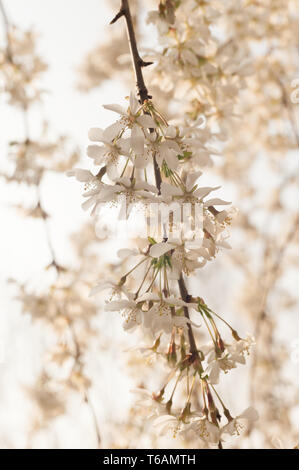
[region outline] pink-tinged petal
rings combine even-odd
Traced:
[[[218,205],[227,205],[231,204],[231,202],[225,201],[219,198],[214,198],[207,201],[206,200],[204,204],[205,206]]]
[[[91,128],[88,133],[88,136],[91,141],[97,141],[101,142],[103,138],[103,130],[99,128]]]
[[[123,124],[119,121],[116,122],[106,128],[103,132],[103,137],[107,142],[111,142],[124,128]]]
[[[157,243],[152,246],[149,253],[151,257],[156,258],[157,258],[163,255],[168,252],[176,246],[169,243]]]
[[[137,125],[136,124],[132,126],[131,135],[131,146],[133,151],[138,155],[143,154],[144,150],[144,135],[141,128]]]
[[[103,105],[104,108],[108,110],[110,110],[117,113],[121,115],[126,115],[127,113],[125,109],[121,106],[117,104],[110,104],[106,105]]]

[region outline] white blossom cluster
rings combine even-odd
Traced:
[[[249,55],[245,44],[240,48],[236,39],[223,33],[223,20],[229,7],[226,3],[217,0],[199,2],[195,0],[180,1],[160,2],[159,10],[150,12],[148,16],[148,22],[156,25],[158,30],[160,50],[149,53],[150,60],[154,60],[153,77],[153,82],[161,89],[162,93],[171,92],[174,99],[188,103],[187,109],[190,116],[194,119],[203,113],[207,121],[207,127],[212,136],[218,140],[226,140],[235,120],[238,116],[236,109],[236,101],[240,92],[246,85],[245,78],[252,73],[252,66],[248,59]]]
[[[143,248],[121,249],[119,255],[129,267],[118,281],[105,281],[94,287],[93,295],[110,287],[111,295],[105,310],[122,312],[124,330],[141,329],[145,336],[154,338],[154,347],[142,349],[166,358],[172,370],[170,377],[157,395],[153,395],[151,402],[157,417],[156,424],[173,429],[175,433],[193,431],[207,446],[217,444],[221,448],[225,434],[239,434],[243,420],[256,420],[256,412],[250,409],[234,419],[215,390],[213,385],[218,383],[220,371],[226,372],[245,362],[245,353],[252,343],[251,339],[243,340],[227,322],[209,309],[201,298],[188,295],[183,275],[194,274],[197,268],[203,267],[207,261],[213,259],[220,247],[228,248],[227,237],[227,228],[231,220],[231,212],[224,210],[220,211],[214,207],[230,204],[222,199],[207,197],[219,187],[202,187],[196,182],[202,173],[200,129],[194,125],[184,127],[169,125],[150,99],[141,104],[132,92],[127,110],[117,105],[106,105],[105,108],[119,114],[120,118],[104,130],[96,128],[90,129],[89,136],[93,144],[88,147],[87,152],[97,168],[95,174],[87,170],[77,169],[68,172],[85,185],[83,207],[100,216],[103,204],[117,204],[119,195],[124,197],[126,207],[137,205],[144,207],[145,213],[149,204],[155,202],[169,205],[176,201],[181,208],[187,203],[191,205],[200,204],[203,209],[203,226],[190,233],[182,224],[179,238],[172,238],[172,222],[163,220],[164,235],[156,239],[152,237],[139,242]],[[212,340],[212,347],[196,347],[193,330],[197,330],[200,325],[189,316],[191,311],[199,313]],[[216,316],[230,328],[234,341],[232,345],[224,342],[216,324]],[[198,380],[202,394],[201,409],[192,409],[194,387]],[[185,404],[181,407],[172,406],[174,392],[180,388],[185,389]],[[198,170],[194,172],[186,171],[189,161]],[[222,416],[215,402],[218,398],[223,410]],[[222,426],[223,416],[229,422]],[[201,238],[196,237],[197,231],[201,231]],[[171,383],[174,390],[169,398]],[[166,354],[160,351],[168,347]]]
[[[5,49],[0,50],[0,90],[7,94],[10,104],[26,109],[33,103],[42,98],[43,91],[37,84],[41,74],[47,69],[47,66],[36,52],[36,34],[32,31],[23,31],[15,27],[11,27],[7,34],[7,45]]]

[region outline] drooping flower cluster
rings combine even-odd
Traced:
[[[241,339],[235,330],[229,325],[234,339],[234,344],[228,344],[223,340],[215,320],[220,317],[212,312],[201,298],[189,295],[184,280],[184,274],[192,274],[215,256],[220,247],[228,247],[226,230],[231,220],[230,213],[224,210],[219,211],[214,207],[230,204],[219,198],[206,198],[219,187],[201,187],[196,183],[202,173],[199,169],[201,148],[198,144],[198,134],[200,130],[195,125],[186,127],[169,125],[150,99],[140,103],[131,92],[129,107],[125,109],[117,105],[108,105],[104,107],[118,113],[121,117],[106,129],[90,129],[89,138],[96,143],[89,146],[87,152],[97,167],[96,174],[78,168],[68,173],[85,183],[87,201],[82,205],[101,218],[103,205],[117,203],[121,197],[125,207],[121,206],[120,211],[123,217],[129,219],[132,208],[137,205],[142,206],[146,215],[150,218],[151,204],[162,204],[173,209],[165,217],[162,213],[155,229],[155,234],[143,239],[143,248],[124,249],[119,252],[128,266],[128,272],[122,274],[118,282],[101,283],[93,289],[93,294],[109,287],[118,300],[110,300],[105,308],[109,311],[120,311],[124,319],[124,329],[129,330],[141,328],[145,335],[155,338],[152,353],[164,356],[172,370],[168,379],[158,394],[153,396],[151,405],[159,416],[156,422],[174,428],[175,434],[194,430],[207,446],[217,444],[220,448],[226,432],[233,434],[238,433],[237,417],[235,421],[212,385],[218,382],[220,370],[226,372],[245,360],[244,352],[248,350],[251,341]],[[189,316],[191,311],[198,312],[203,320],[213,344],[205,353],[203,348],[197,346],[193,330],[198,328],[198,324]],[[186,398],[183,406],[173,404],[173,398],[177,388]],[[187,204],[191,209],[188,218],[189,223],[176,217],[176,212],[181,213]],[[199,388],[201,396],[200,405],[193,410],[195,390]],[[201,209],[200,225],[194,210],[197,204]],[[246,419],[256,419],[255,413],[247,412]],[[197,171],[193,173],[187,172],[190,162]],[[225,416],[229,424],[223,426],[221,420]],[[219,411],[218,406],[223,408],[223,416]],[[173,238],[174,229],[179,236]],[[171,383],[173,390],[170,395]]]
[[[36,34],[31,31],[22,31],[16,27],[11,27],[7,33],[7,46],[2,50],[0,50],[0,90],[7,94],[10,104],[26,109],[33,103],[41,99],[43,92],[37,84],[41,74],[47,69],[47,65],[43,61],[36,52]]]

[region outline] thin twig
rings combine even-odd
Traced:
[[[84,400],[90,411],[90,413],[93,421],[99,449],[101,446],[101,435],[97,418],[96,413],[94,407],[87,390],[86,391],[86,387],[84,390]],[[74,345],[75,349],[75,354],[74,356],[75,364],[80,364],[80,359],[82,355],[81,349],[80,346],[74,327],[72,323],[70,323],[69,326],[70,331]]]
[[[94,428],[96,433],[98,445],[99,449],[101,446],[101,436],[99,428],[99,426],[97,418],[94,407],[87,392],[85,392],[85,398],[84,396],[85,401],[89,408],[94,424]]]
[[[133,62],[137,88],[141,103],[144,103],[146,100],[151,99],[144,81],[142,70],[141,68],[152,64],[152,62],[145,62],[140,56],[138,51],[136,37],[133,23],[128,0],[121,0],[120,10],[110,23],[110,24],[114,24],[118,19],[124,16],[126,21],[128,38],[132,59]]]
[[[10,62],[13,62],[12,50],[11,49],[10,29],[10,25],[6,11],[2,0],[0,0],[0,8],[3,19],[4,27],[5,27],[6,41],[6,53],[7,57]]]
[[[115,16],[109,24],[113,24],[118,21],[121,17],[124,17],[126,22],[128,38],[132,60],[136,81],[137,92],[140,99],[141,104],[153,97],[149,93],[144,80],[142,68],[148,66],[152,64],[152,62],[146,62],[141,58],[138,50],[135,32],[131,14],[128,0],[121,0],[121,4],[119,12]],[[155,154],[153,157],[153,162],[156,185],[160,195],[162,181],[160,169],[157,162]]]

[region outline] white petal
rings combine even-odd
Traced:
[[[182,193],[181,189],[177,187],[164,182],[162,182],[161,187],[161,191],[162,197],[175,196],[181,196],[182,194]]]
[[[177,133],[177,131],[175,127],[173,126],[168,126],[165,133],[166,137],[173,138],[175,138]]]
[[[67,172],[67,176],[75,176],[76,179],[81,182],[89,182],[94,176],[90,171],[82,169],[75,169]]]
[[[213,191],[220,188],[221,187],[203,187],[196,189],[193,193],[195,197],[202,198],[206,196]]]
[[[98,197],[94,196],[90,198],[83,203],[82,204],[82,208],[87,211],[90,208],[95,204],[96,204],[97,200],[97,198]]]
[[[174,416],[168,415],[163,415],[161,416],[160,416],[154,421],[153,426],[158,429],[159,434],[163,434],[168,433],[166,432],[172,430],[175,428],[179,425],[179,421]]]
[[[144,181],[140,181],[135,184],[134,188],[140,190],[142,189],[147,190],[154,193],[158,193],[156,186],[150,184]]]
[[[218,205],[228,205],[232,203],[223,200],[219,198],[213,198],[205,202],[204,204],[205,206]]]
[[[254,421],[258,420],[259,416],[257,411],[252,407],[248,407],[239,417],[240,418],[246,419],[250,421]]]
[[[151,293],[146,293],[137,298],[137,302],[142,301],[151,301],[149,300],[155,301],[159,301],[160,299],[160,298],[157,294]]]
[[[150,115],[144,114],[137,119],[138,123],[140,123],[143,128],[148,129],[152,128],[156,128],[156,124],[152,117]]]
[[[135,115],[139,109],[140,108],[140,104],[136,98],[135,93],[131,92],[130,95],[130,110],[133,115]]]
[[[186,187],[189,192],[193,187],[196,181],[202,174],[202,173],[203,172],[199,171],[194,173],[189,173],[187,176],[186,183]]]
[[[169,243],[157,243],[152,246],[149,253],[151,257],[157,258],[163,255],[175,247],[176,246]]]
[[[120,121],[118,121],[114,123],[106,128],[103,132],[103,137],[106,141],[110,142],[122,131],[124,127]]]
[[[105,147],[101,147],[97,145],[89,145],[87,148],[87,154],[89,157],[94,159],[103,157],[103,156],[105,153]]]
[[[220,223],[224,222],[224,221],[228,215],[228,212],[226,210],[222,210],[224,211],[219,212],[216,217],[216,220]]]
[[[177,153],[169,151],[165,160],[166,160],[168,166],[171,170],[175,171],[177,168],[179,164],[179,161],[177,157]]]
[[[213,362],[209,368],[208,374],[209,376],[209,382],[211,382],[213,384],[218,384],[219,382],[220,368],[218,362],[216,361],[218,360],[214,361]]]
[[[91,128],[88,133],[88,136],[91,141],[102,141],[103,135],[103,130],[99,128]]]
[[[135,308],[136,306],[135,302],[127,300],[123,299],[125,300],[116,301],[112,301],[106,304],[105,309],[107,311],[116,311],[125,309],[130,308]]]
[[[103,105],[104,108],[108,110],[110,110],[117,113],[121,115],[125,115],[127,114],[125,109],[121,106],[117,104],[110,104],[106,105]]]
[[[131,135],[131,146],[133,151],[138,155],[143,154],[144,150],[144,135],[141,128],[137,125],[136,124],[132,126]]]
[[[112,282],[106,281],[104,281],[94,286],[91,290],[89,294],[89,298],[90,297],[102,291],[112,287]]]

